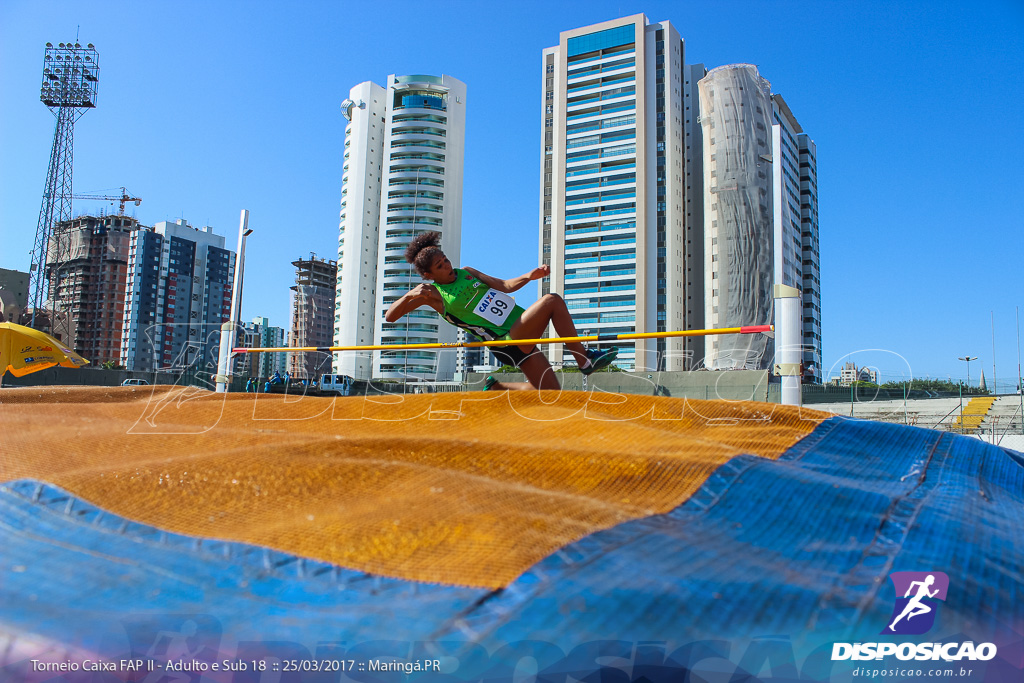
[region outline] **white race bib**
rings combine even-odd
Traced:
[[[503,326],[515,306],[515,300],[507,294],[490,288],[475,306],[474,313],[485,320],[499,327]]]

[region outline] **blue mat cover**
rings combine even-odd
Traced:
[[[1024,675],[1024,457],[974,439],[903,426],[832,417],[777,461],[741,455],[718,469],[692,498],[668,514],[636,520],[592,535],[549,556],[502,591],[431,585],[375,576],[246,545],[175,535],[110,514],[44,482],[21,480],[0,487],[0,681],[291,682],[508,681],[589,682],[694,681],[972,681],[1020,683]],[[949,582],[945,600],[929,600],[931,627],[915,635],[884,634],[898,604],[893,572],[943,573]],[[975,660],[833,659],[838,643],[955,643],[953,654],[969,641],[990,657]]]

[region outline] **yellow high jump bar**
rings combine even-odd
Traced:
[[[601,335],[565,337],[467,342],[453,342],[352,346],[318,347],[296,347],[236,348],[231,350],[233,354],[264,352],[322,352],[449,348],[467,348],[515,345],[519,346],[541,344],[580,342],[595,342],[604,343],[621,340],[737,334],[773,333],[773,325],[756,325],[726,328],[644,333],[633,333],[614,335]]]

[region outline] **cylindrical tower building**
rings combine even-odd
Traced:
[[[404,259],[404,251],[415,235],[436,230],[442,234],[442,247],[455,265],[460,265],[466,85],[450,76],[390,75],[385,88],[368,82],[353,88],[342,109],[350,123],[346,132],[335,332],[336,346],[445,342],[455,342],[455,330],[429,308],[414,311],[394,323],[385,322],[384,313],[397,298],[424,280]],[[450,380],[455,370],[455,350],[433,349],[336,354],[335,371],[358,378]]]
[[[704,159],[705,275],[705,323],[710,328],[765,324],[773,322],[773,244],[771,146],[772,106],[770,84],[760,76],[755,65],[735,64],[714,68],[698,83]],[[706,344],[705,364],[710,369],[764,369],[771,361],[774,353],[765,335],[722,335],[709,338]]]
[[[396,298],[423,280],[413,267],[405,262],[404,251],[413,237],[424,232],[435,230],[442,234],[442,247],[454,265],[461,266],[461,225],[466,85],[451,77],[422,75],[392,76],[388,80],[382,199],[380,208],[381,246],[378,252],[377,308],[379,312],[374,344],[455,342],[456,330],[427,308],[416,310],[395,323],[384,322],[383,314]],[[455,350],[410,350],[375,352],[373,377],[450,380],[455,370]]]

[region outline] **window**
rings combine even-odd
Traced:
[[[633,23],[622,26],[568,39],[568,51],[567,58],[608,48],[621,46],[633,43],[635,38],[635,29]]]

